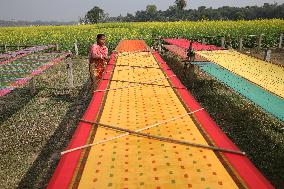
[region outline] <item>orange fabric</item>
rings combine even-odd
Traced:
[[[120,41],[116,49],[116,51],[121,52],[128,52],[141,51],[145,51],[149,50],[149,46],[142,40],[123,40],[121,41]]]

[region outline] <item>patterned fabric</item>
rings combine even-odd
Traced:
[[[91,81],[93,85],[98,83],[97,82],[101,79],[103,73],[106,62],[106,61],[103,60],[93,59],[93,56],[106,57],[108,56],[108,49],[106,46],[102,46],[95,44],[91,46],[89,56],[89,64],[90,62],[89,69],[90,73]]]

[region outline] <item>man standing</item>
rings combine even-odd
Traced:
[[[99,81],[100,81],[106,65],[109,60],[108,52],[108,48],[106,46],[106,36],[103,34],[98,34],[97,37],[97,44],[92,45],[90,49],[89,56],[89,68],[91,81],[91,85],[92,89],[94,89]]]

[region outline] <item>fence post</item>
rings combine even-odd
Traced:
[[[8,45],[4,44],[4,52],[7,52],[7,46]]]
[[[261,50],[262,42],[262,37],[263,39],[262,35],[263,35],[262,33],[259,37],[258,44],[258,50]]]
[[[279,43],[279,48],[282,48],[283,38],[283,33],[280,34]]]
[[[36,91],[36,84],[35,77],[31,78],[31,79],[29,83],[29,88],[31,95],[35,95]]]
[[[265,48],[264,59],[266,61],[270,61],[271,59],[271,51],[268,47],[266,50]]]
[[[202,44],[206,44],[206,42],[205,38],[202,38]]]
[[[75,54],[77,57],[79,53],[78,50],[78,46],[77,41],[76,39],[74,45],[75,50]]]
[[[59,44],[56,44],[56,51],[59,52]]]
[[[68,82],[70,88],[73,88],[74,86],[74,82],[73,71],[73,67],[72,62],[67,62],[67,68]]]
[[[240,36],[239,41],[239,51],[241,51],[243,47],[243,38],[244,37]]]
[[[221,37],[221,47],[224,48],[225,48],[225,37]]]

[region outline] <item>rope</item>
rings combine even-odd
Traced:
[[[102,90],[95,90],[94,93],[99,92],[103,92],[112,90],[116,90],[128,88],[138,86],[143,85],[143,84],[137,83],[133,84],[132,84],[125,86],[117,88],[113,88]],[[173,77],[176,77],[176,75],[172,75],[172,76],[160,78],[158,79],[146,82],[144,84],[149,84],[159,81],[165,80]]]
[[[125,133],[127,134],[124,134],[109,138],[109,139],[102,140],[95,143],[90,144],[74,148],[61,152],[61,155],[63,155],[67,153],[74,152],[74,151],[90,147],[100,144],[117,139],[129,135],[129,133]],[[150,129],[154,127],[156,127],[160,125],[165,124],[169,122],[174,121],[195,113],[200,111],[204,109],[205,108],[201,108],[201,109],[196,110],[180,116],[163,121],[159,123],[154,124],[146,127],[135,130],[135,132],[138,132]],[[99,123],[98,125],[100,125]]]
[[[123,80],[115,80],[111,79],[113,80],[109,79],[104,79],[103,77],[103,80],[107,80],[113,82],[111,81],[116,82],[122,82],[133,83],[137,83],[145,85],[151,85],[163,87],[171,87],[175,89],[187,89],[184,87],[173,87],[169,85],[154,84],[152,82],[151,84],[147,83],[133,81]]]
[[[119,53],[115,56],[117,57],[128,56],[129,55],[141,53],[143,52],[148,53],[152,52],[151,49],[147,48],[148,49],[139,50],[139,51],[125,52],[115,51],[117,50],[113,51]]]
[[[110,64],[108,65],[114,65],[116,67],[120,67],[118,66],[125,67],[138,68],[147,69],[151,68],[156,69],[162,69],[158,67],[154,67],[155,65],[154,64],[149,66],[136,66],[124,65]]]

